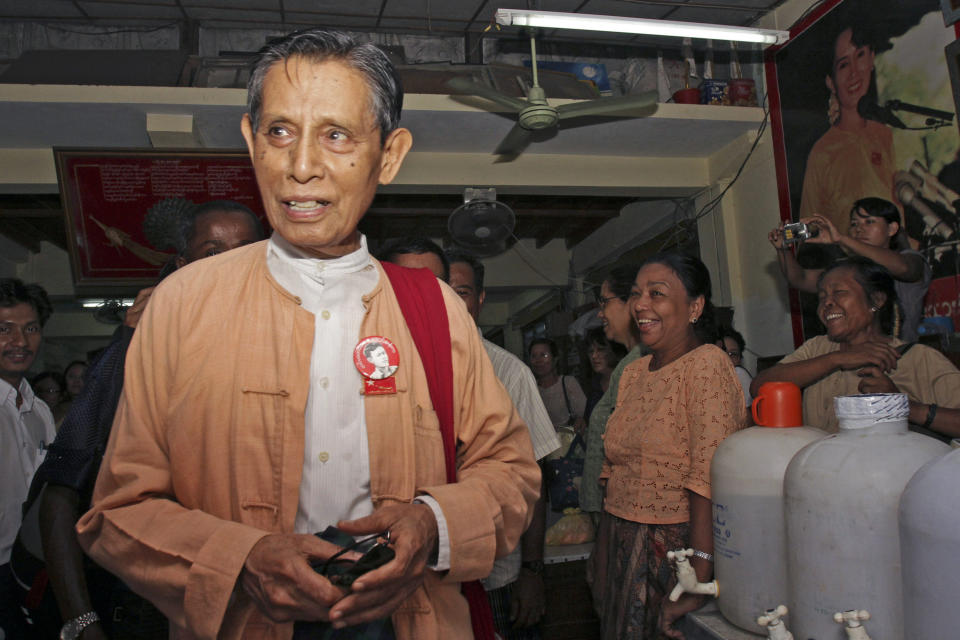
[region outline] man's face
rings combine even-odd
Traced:
[[[0,378],[15,387],[19,385],[20,381],[34,361],[42,339],[42,333],[37,314],[30,303],[20,303],[12,307],[0,307]]]
[[[450,264],[450,271],[449,284],[454,290],[463,300],[471,316],[477,321],[483,302],[485,295],[484,291],[477,291],[475,284],[473,268],[469,264],[460,262]]]
[[[259,130],[252,131],[249,115],[244,116],[242,126],[267,216],[274,230],[293,245],[315,257],[332,258],[348,254],[361,246],[356,226],[372,202],[378,184],[388,184],[394,177],[412,141],[408,130],[398,129],[390,133],[381,146],[380,130],[373,112],[370,91],[363,75],[337,59],[315,62],[296,56],[272,66],[265,76]]]
[[[194,233],[190,243],[182,256],[178,257],[178,267],[202,258],[208,257],[258,241],[260,236],[249,215],[241,211],[227,210],[216,210],[205,213],[196,219]]]
[[[419,254],[414,253],[396,254],[392,256],[390,262],[408,268],[425,268],[429,270],[438,278],[444,280],[444,273],[443,264],[440,258],[436,254],[429,252]]]
[[[389,356],[386,351],[382,346],[379,346],[370,352],[368,359],[375,367],[384,368],[389,366]]]

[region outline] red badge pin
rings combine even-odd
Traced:
[[[394,375],[399,366],[399,354],[395,345],[387,338],[380,336],[371,336],[361,339],[355,347],[353,357],[355,366],[365,379],[365,394],[388,394],[396,392],[396,384]]]

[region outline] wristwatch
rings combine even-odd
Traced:
[[[89,625],[100,620],[96,611],[90,611],[81,615],[66,622],[60,630],[60,640],[77,640],[85,628]]]
[[[541,575],[544,569],[544,562],[541,560],[534,560],[530,561],[522,561],[522,568],[526,569],[535,574],[536,575]]]

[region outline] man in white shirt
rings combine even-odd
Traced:
[[[483,581],[491,602],[499,634],[506,640],[517,640],[540,636],[536,626],[545,611],[544,585],[542,575],[546,501],[542,491],[530,526],[521,539],[521,544],[507,557],[498,559],[490,576]],[[538,462],[561,446],[555,430],[544,406],[531,371],[518,357],[484,338],[483,343],[497,375],[507,390],[529,430],[535,456]],[[445,255],[449,266],[449,284],[464,301],[471,316],[477,321],[485,298],[484,279],[484,265],[476,257],[464,251],[448,250]]]
[[[10,553],[21,523],[21,509],[33,476],[43,459],[45,448],[55,437],[53,416],[48,406],[34,394],[24,375],[33,363],[42,340],[42,329],[52,310],[45,291],[38,285],[26,285],[18,279],[4,277],[0,282],[0,625],[7,639],[25,637],[27,633],[19,608],[22,596],[10,570]]]
[[[343,34],[310,29],[273,41],[261,51],[248,83],[248,111],[241,124],[273,236],[267,241],[231,251],[177,271],[157,287],[135,334],[126,360],[124,389],[89,511],[77,524],[81,544],[92,558],[153,602],[169,618],[173,637],[325,638],[324,633],[368,633],[351,627],[383,624],[375,637],[424,640],[471,636],[471,615],[460,586],[488,574],[496,556],[505,554],[520,540],[540,477],[523,424],[491,368],[470,318],[449,289],[441,289],[451,344],[454,453],[447,459],[423,362],[397,301],[398,288],[370,255],[358,226],[380,184],[391,183],[413,141],[410,132],[398,126],[402,101],[398,75],[382,51]],[[343,587],[317,572],[340,548],[313,535],[332,525],[355,537],[388,532],[394,559]],[[375,339],[398,353],[399,366],[388,379],[371,380],[361,346]],[[458,481],[447,483],[447,460]]]

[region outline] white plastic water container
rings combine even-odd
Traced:
[[[921,466],[950,450],[947,445],[935,439],[908,431],[909,401],[904,394],[838,396],[834,401],[840,431],[806,446],[795,455],[786,471],[784,486],[787,535],[788,600],[791,630],[798,639],[845,640],[844,628],[833,621],[833,613],[850,610],[867,610],[871,616],[868,629],[871,640],[905,640],[897,516],[900,496],[908,481]]]
[[[786,538],[783,502],[783,483],[785,471],[791,459],[803,447],[827,435],[824,431],[806,426],[779,427],[757,426],[742,430],[726,438],[716,450],[711,465],[715,575],[718,585],[718,606],[723,616],[734,625],[755,633],[766,635],[766,629],[757,623],[758,616],[787,602]]]
[[[904,602],[904,621],[907,638],[960,638],[960,606],[956,600],[960,576],[960,507],[960,449],[954,449],[948,454],[925,465],[912,478],[901,496],[899,514]]]

